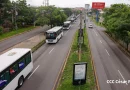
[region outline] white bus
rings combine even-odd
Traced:
[[[63,36],[63,31],[61,26],[57,26],[47,31],[46,32],[46,43],[57,43],[59,39]]]
[[[66,21],[65,23],[64,21],[63,28],[64,29],[65,29],[69,30],[71,26],[71,21]]]
[[[32,55],[31,50],[32,49],[19,48],[15,48],[13,49],[12,49],[5,53],[1,55],[0,56],[0,90],[14,90],[18,87],[21,87],[23,85],[24,81],[24,80],[28,74],[32,71],[33,67]]]

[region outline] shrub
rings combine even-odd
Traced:
[[[0,26],[0,34],[4,33],[3,32],[3,28],[4,27]]]
[[[6,28],[12,29],[13,27],[13,26],[12,22],[8,20],[4,20],[3,27]]]

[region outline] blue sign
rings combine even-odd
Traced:
[[[22,69],[26,66],[25,65],[22,61],[20,64],[19,62],[19,68]]]
[[[7,80],[0,80],[0,87],[2,87],[7,84]]]

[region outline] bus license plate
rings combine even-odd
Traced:
[[[53,42],[53,40],[50,40],[48,41]]]

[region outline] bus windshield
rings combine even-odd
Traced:
[[[46,33],[46,39],[56,39],[56,33]]]
[[[63,27],[69,27],[70,23],[64,23]]]

